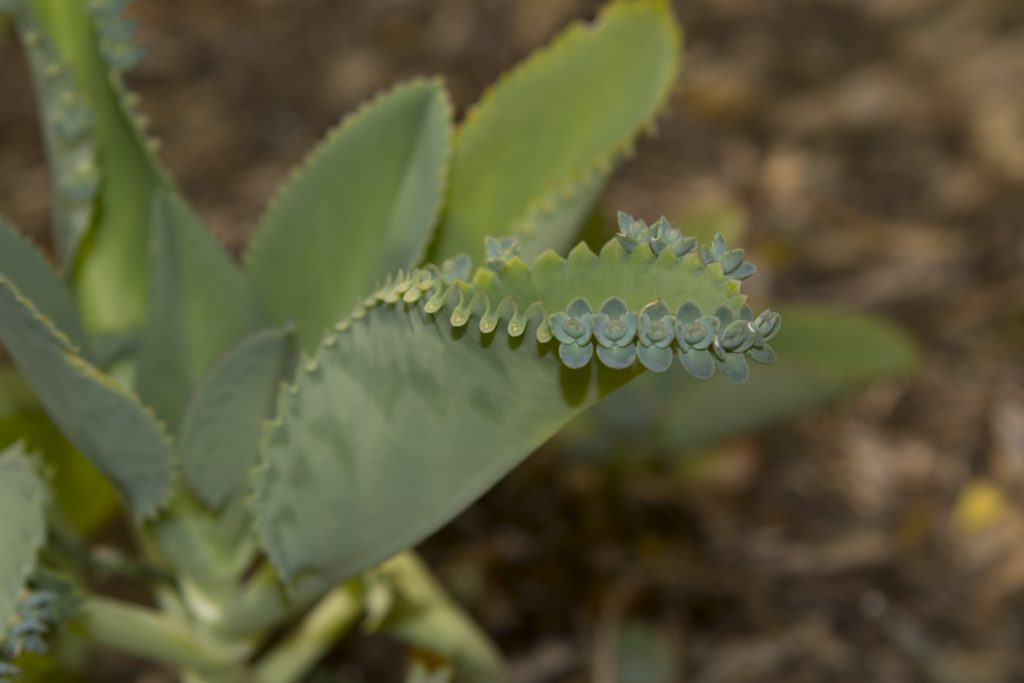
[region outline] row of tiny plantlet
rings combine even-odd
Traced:
[[[559,341],[558,356],[566,366],[575,370],[586,366],[595,355],[607,367],[626,370],[638,362],[646,368],[660,373],[669,369],[675,356],[689,373],[700,380],[712,377],[717,367],[731,382],[744,383],[749,375],[747,358],[763,364],[773,363],[776,356],[768,341],[780,330],[780,315],[768,309],[755,318],[749,306],[743,306],[737,317],[725,306],[708,315],[692,302],[683,303],[675,313],[662,301],[650,302],[636,314],[619,296],[606,299],[596,313],[584,297],[573,298],[564,311],[547,315],[539,301],[522,310],[509,298],[494,307],[482,290],[467,298],[467,289],[459,284],[470,281],[472,266],[469,256],[459,255],[438,267],[430,265],[407,274],[403,272],[365,299],[349,320],[337,325],[337,331],[344,332],[352,321],[362,319],[376,303],[416,302],[425,297],[424,313],[435,314],[443,308],[451,309],[450,321],[453,327],[462,327],[477,315],[481,332],[492,333],[501,319],[508,319],[508,335],[518,337],[533,325],[538,342]],[[646,246],[656,255],[668,248],[680,259],[698,248],[697,239],[684,236],[663,217],[651,226],[620,211],[618,241],[627,252]],[[720,233],[714,238],[711,249],[702,246],[699,253],[704,264],[719,263],[726,278],[743,281],[757,271],[744,257],[743,249],[729,250]],[[519,243],[514,237],[488,238],[486,267],[500,273],[505,264],[519,255]]]

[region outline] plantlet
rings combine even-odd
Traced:
[[[754,269],[719,239],[704,251],[663,219],[650,226],[623,214],[621,234],[595,253],[583,244],[566,251],[602,184],[642,130],[648,129],[670,90],[678,64],[679,35],[665,1],[612,2],[592,26],[575,26],[496,85],[457,128],[441,81],[415,79],[375,98],[333,130],[273,199],[239,268],[205,230],[154,155],[121,73],[140,58],[119,1],[6,0],[33,68],[53,178],[54,237],[63,277],[5,221],[0,226],[0,341],[56,428],[112,483],[132,521],[139,557],[99,555],[59,508],[47,510],[49,483],[28,448],[14,444],[0,459],[0,631],[10,655],[39,647],[60,620],[40,591],[49,572],[62,572],[81,594],[76,611],[90,639],[176,667],[187,681],[297,682],[356,621],[437,653],[465,681],[498,679],[500,665],[492,646],[445,596],[408,549],[457,514],[570,419],[646,370],[746,380],[749,360],[770,362],[778,315],[747,308],[738,283]],[[89,582],[98,571],[115,571],[151,584],[155,610],[97,595]]]
[[[644,461],[678,457],[813,410],[847,397],[872,382],[909,376],[919,363],[915,342],[897,326],[873,315],[828,306],[772,302],[787,323],[772,340],[771,351],[751,350],[767,361],[776,352],[781,360],[752,374],[749,383],[738,385],[721,376],[680,389],[671,374],[649,373],[577,418],[558,434],[558,447],[569,456],[594,461]],[[693,210],[678,217],[675,223],[682,231],[713,243],[715,233],[724,233],[732,240],[742,231],[742,213],[739,207],[726,204]],[[719,253],[728,252],[722,239]],[[659,305],[654,314],[659,317],[663,309]],[[641,336],[646,332],[641,315]],[[645,434],[643,439],[634,438],[637,433]]]

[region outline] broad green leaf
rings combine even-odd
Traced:
[[[448,283],[453,276],[469,277],[459,263],[417,271],[380,289],[333,335],[325,338],[314,359],[301,370],[294,386],[280,395],[274,424],[265,435],[263,462],[256,484],[254,511],[261,544],[285,579],[347,578],[416,543],[450,519],[583,409],[640,373],[638,363],[625,370],[610,370],[603,345],[595,353],[588,335],[578,344],[552,343],[552,335],[587,328],[567,321],[561,311],[580,316],[587,303],[596,311],[627,309],[631,315],[659,299],[675,312],[686,302],[723,319],[748,316],[737,280],[726,279],[718,262],[708,265],[694,252],[678,258],[670,248],[656,256],[645,244],[629,253],[615,240],[597,256],[581,245],[565,260],[547,251],[530,266],[516,257],[478,270],[472,280]],[[625,337],[611,361],[638,348]]]
[[[16,285],[25,297],[31,300],[37,309],[45,316],[80,349],[87,349],[87,339],[70,295],[65,286],[54,271],[44,255],[0,215],[0,277],[6,278]]]
[[[182,467],[186,482],[195,494],[212,508],[220,508],[230,499],[246,490],[249,470],[257,464],[262,422],[269,418],[278,386],[284,379],[290,353],[289,333],[279,330],[267,330],[253,335],[233,349],[209,371],[200,383],[188,404],[180,429],[179,449]]]
[[[45,507],[47,499],[46,486],[30,459],[24,454],[20,446],[12,446],[0,455],[0,562],[0,638],[1,640],[13,616],[21,592],[36,563],[37,555],[45,541],[46,533]]]
[[[389,91],[349,116],[314,150],[270,205],[249,250],[247,261],[252,280],[274,323],[296,322],[300,344],[304,349],[313,349],[326,328],[348,313],[364,293],[380,283],[381,274],[414,265],[427,245],[439,208],[448,167],[451,108],[440,80],[414,80]]]
[[[150,299],[149,314],[140,360],[137,387],[140,397],[173,427],[177,426],[189,396],[196,383],[222,353],[257,326],[258,315],[254,299],[245,277],[181,198],[161,188],[154,194],[150,227]]]
[[[873,381],[907,375],[918,364],[914,343],[901,329],[874,316],[824,307],[790,305],[779,307],[786,323],[772,343],[779,359],[775,364],[759,369],[742,389],[719,379],[682,388],[663,375],[650,374],[579,418],[561,434],[563,447],[575,456],[598,458],[652,458],[678,454],[775,423],[842,398]]]
[[[87,2],[68,2],[64,0],[32,0],[42,22],[53,38],[61,59],[72,67],[80,91],[95,115],[95,139],[103,170],[99,193],[99,208],[93,229],[82,244],[82,254],[73,278],[76,297],[87,328],[90,332],[106,334],[122,333],[144,324],[148,289],[148,225],[152,195],[158,187],[169,185],[153,155],[118,72],[113,70],[101,45],[111,41],[99,39]]]
[[[587,210],[615,166],[624,157],[641,131],[648,127],[667,100],[679,68],[681,39],[667,1],[611,2],[592,25],[575,25],[502,78],[476,105],[458,131],[453,159],[450,198],[431,254],[438,259],[465,251],[478,258],[485,235],[518,235],[529,258],[550,247],[560,251],[572,244]]]
[[[0,276],[0,340],[21,372],[32,386],[42,404],[67,437],[115,484],[137,517],[147,518],[153,515],[168,498],[173,484],[171,448],[159,424],[138,402],[132,393],[82,359],[64,336],[4,277]]]
[[[474,622],[450,597],[417,556],[411,553],[403,553],[388,561],[375,573],[378,579],[386,583],[393,594],[390,610],[374,631],[391,635],[415,647],[437,655],[453,665],[460,683],[491,683],[502,680],[502,658],[496,648]]]
[[[61,60],[49,37],[38,25],[33,8],[25,0],[14,3],[14,15],[32,72],[35,92],[41,115],[41,123],[51,180],[51,212],[54,240],[62,263],[68,268],[74,264],[79,245],[90,227],[99,180],[95,145],[93,139],[93,113],[76,87],[74,75]]]

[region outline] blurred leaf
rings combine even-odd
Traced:
[[[40,454],[52,472],[50,483],[56,504],[65,519],[87,537],[107,523],[116,512],[118,505],[117,496],[112,486],[93,464],[80,453],[61,433],[39,404],[30,386],[13,366],[0,364],[0,450],[20,440],[29,451]]]
[[[87,351],[87,340],[76,309],[68,291],[42,252],[0,215],[0,276],[11,281],[25,297],[31,300],[37,309],[45,316],[80,349]]]
[[[288,333],[280,330],[267,330],[253,335],[226,354],[202,380],[186,409],[180,435],[180,456],[186,481],[198,497],[213,508],[219,508],[230,498],[246,491],[249,470],[257,463],[262,422],[270,416],[274,397],[286,374],[290,346]]]
[[[429,652],[449,662],[454,666],[457,680],[461,683],[490,683],[501,679],[502,659],[496,648],[482,631],[472,620],[450,597],[417,556],[411,553],[403,553],[384,564],[376,572],[389,587],[393,595],[387,613],[374,631],[391,635],[415,647]],[[424,670],[423,677],[410,680],[447,681],[450,677],[443,671],[436,671],[428,676]]]
[[[181,198],[164,189],[154,192],[150,225],[150,306],[136,384],[140,397],[175,430],[189,396],[198,381],[222,353],[257,326],[258,316],[255,300],[245,277]]]
[[[0,275],[0,339],[21,372],[31,385],[43,406],[68,438],[77,446],[115,483],[137,517],[146,518],[154,514],[170,495],[173,480],[171,447],[160,425],[138,402],[133,394],[83,360],[45,317],[5,278]]]
[[[45,541],[46,533],[45,505],[48,497],[45,483],[33,463],[25,454],[20,446],[12,446],[0,454],[0,558],[0,641],[11,621],[22,591],[36,563],[38,553]]]
[[[623,458],[648,458],[677,454],[751,431],[833,402],[876,380],[909,374],[916,367],[917,355],[913,342],[898,328],[874,316],[818,307],[782,306],[783,328],[771,343],[779,358],[774,364],[757,368],[746,385],[738,386],[716,377],[706,382],[680,384],[672,373],[649,373],[576,420],[559,437],[569,454],[600,459]]]
[[[680,679],[681,669],[680,657],[677,649],[673,648],[655,625],[640,621],[628,621],[620,626],[616,646],[616,668],[615,679],[616,683],[674,683]]]
[[[95,138],[102,169],[98,211],[94,226],[82,244],[82,253],[73,280],[80,309],[90,332],[107,334],[125,332],[145,322],[148,286],[148,228],[152,194],[158,187],[170,185],[152,152],[119,75],[105,59],[87,2],[69,2],[65,0],[32,0],[42,22],[53,38],[61,58],[73,69],[78,87],[95,116]]]
[[[40,30],[32,6],[25,2],[16,4],[14,15],[31,68],[51,180],[51,219],[56,247],[65,268],[70,268],[75,261],[79,246],[90,226],[94,210],[94,200],[100,179],[93,136],[93,113],[77,89],[74,76],[60,58],[48,36]]]
[[[314,149],[272,201],[251,244],[247,257],[248,271],[273,323],[280,325],[295,320],[301,348],[312,351],[326,329],[339,321],[388,273],[413,266],[422,256],[438,213],[447,172],[451,132],[451,109],[442,82],[436,80],[413,80],[384,93],[349,116]]]
[[[576,24],[560,35],[550,46],[537,51],[494,85],[472,109],[458,132],[452,167],[451,192],[436,244],[432,248],[433,261],[464,252],[481,259],[483,238],[488,235],[519,235],[527,259],[550,247],[559,252],[571,245],[591,203],[641,131],[652,122],[670,94],[680,63],[680,34],[667,2],[660,0],[609,3],[593,24]]]

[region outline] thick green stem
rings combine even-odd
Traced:
[[[226,670],[237,666],[237,656],[228,650],[197,638],[194,632],[185,625],[149,609],[102,597],[89,597],[82,608],[92,640],[133,655],[181,668],[200,670]]]
[[[295,683],[305,675],[359,618],[362,613],[361,589],[355,581],[335,589],[324,597],[288,638],[268,653],[256,667],[253,683]]]

